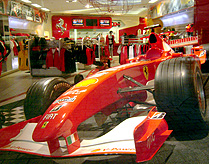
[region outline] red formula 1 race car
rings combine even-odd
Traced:
[[[55,78],[43,79],[33,84],[28,90],[24,106],[25,115],[28,120],[2,129],[0,131],[0,150],[21,152],[51,157],[69,157],[93,155],[124,154],[136,154],[136,161],[139,162],[150,160],[160,148],[172,131],[167,129],[169,123],[169,129],[190,129],[197,125],[197,122],[203,122],[206,117],[206,111],[205,98],[200,67],[201,66],[199,57],[194,54],[184,55],[181,53],[174,53],[172,49],[156,34],[152,32],[149,37],[149,41],[151,47],[146,54],[138,57],[134,62],[100,71],[90,76],[73,86],[63,79],[59,78]],[[100,137],[92,139],[80,139],[78,128],[83,122],[90,118],[94,117],[98,125],[102,125],[108,117],[113,115],[118,118],[126,117],[116,127]],[[186,119],[186,123],[181,122]]]

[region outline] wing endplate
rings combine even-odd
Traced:
[[[167,123],[164,118],[165,114],[166,113],[161,112],[157,112],[151,111],[146,119],[140,124],[135,128],[134,133],[134,139],[136,151],[136,162],[141,162],[149,160],[153,157],[163,144],[171,133],[172,131],[173,130],[168,130],[168,127]]]

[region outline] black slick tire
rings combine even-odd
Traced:
[[[48,78],[42,79],[32,84],[30,88],[28,89],[24,103],[24,110],[25,116],[27,120],[44,114],[44,113],[47,109],[53,102],[56,99],[63,93],[71,87],[71,86],[65,79],[57,77],[53,78]]]
[[[156,71],[155,78],[155,93],[154,95],[158,110],[166,112],[166,121],[168,122],[169,128],[175,131],[185,131],[183,132],[198,130],[202,129],[199,125],[206,121],[206,102],[202,79],[202,74],[198,64],[193,57],[180,57],[164,61],[164,62],[160,63]]]
[[[77,74],[74,79],[74,84],[76,84],[83,80],[84,79],[83,75],[79,74]]]

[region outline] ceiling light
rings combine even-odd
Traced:
[[[29,3],[33,3],[29,0],[21,0],[22,2]]]
[[[72,2],[77,2],[77,0],[72,0]]]
[[[41,8],[41,6],[37,4],[30,4],[33,6],[39,8]]]
[[[150,0],[149,3],[154,3],[158,1],[159,0]]]
[[[51,11],[49,9],[45,8],[40,8],[45,11]]]
[[[66,0],[66,3],[69,3],[69,0]]]
[[[84,7],[89,8],[90,8],[90,5],[89,4],[85,4],[87,5]]]

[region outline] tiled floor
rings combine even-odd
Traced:
[[[177,136],[170,136],[151,161],[145,162],[150,164],[155,163],[163,164],[165,163],[169,164],[178,163],[204,164],[208,163],[209,159],[209,142],[208,127],[206,126],[195,132],[195,136],[199,136],[200,137],[189,136],[185,136],[185,134],[180,134]],[[0,78],[0,110],[4,111],[5,118],[5,122],[3,127],[8,126],[21,121],[24,120],[23,105],[25,94],[29,86],[34,82],[40,79],[40,77],[32,77],[29,73],[25,72],[16,72],[14,73]],[[130,155],[120,156],[122,155],[106,156],[87,157],[73,158],[66,158],[62,159],[58,158],[47,158],[31,155],[13,152],[0,152],[0,164],[17,163],[33,164],[39,163],[58,164],[123,164],[131,164],[135,163],[135,156]],[[92,136],[101,134],[103,130],[92,127],[95,130],[91,130],[84,135]],[[69,76],[64,78],[69,82],[73,84],[74,77],[77,73],[74,73]],[[206,91],[207,101],[209,100],[209,83],[205,87]],[[79,70],[85,77],[89,71]],[[114,65],[118,65],[118,58],[114,58]],[[205,73],[204,76],[204,81],[208,76],[209,74]]]

